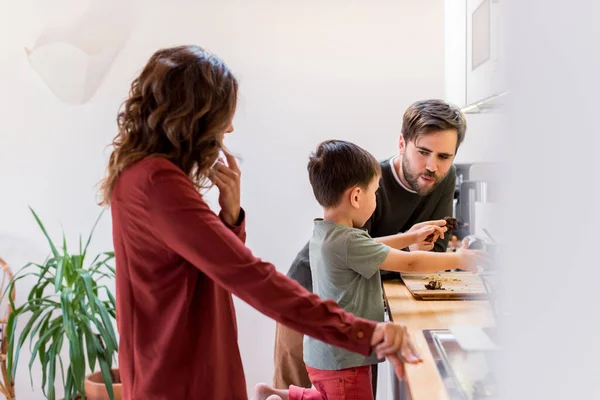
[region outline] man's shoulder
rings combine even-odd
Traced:
[[[310,268],[309,255],[309,242],[307,242],[303,248],[299,252],[296,256],[291,265],[286,275],[291,278],[295,280],[308,290],[312,292],[312,276]]]
[[[393,156],[391,156],[384,159],[380,159],[379,162],[380,166],[383,167],[387,165],[389,166],[389,163]]]
[[[453,164],[452,164],[448,174],[447,173],[447,178],[451,176],[453,181],[455,181],[456,177],[456,166]]]
[[[391,172],[391,164],[390,166],[391,160],[395,157],[393,156],[382,159],[380,159],[379,162],[380,167],[382,171],[382,173],[389,172]]]
[[[381,191],[387,192],[395,190],[398,186],[397,180],[395,176],[395,173],[392,168],[392,159],[395,157],[390,157],[379,161],[379,163],[381,170],[381,177],[379,185]]]

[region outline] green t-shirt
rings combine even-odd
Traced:
[[[323,299],[332,299],[343,309],[359,317],[379,322],[384,322],[384,307],[381,280],[379,269],[390,250],[389,246],[376,242],[365,230],[350,228],[330,221],[315,220],[313,235],[309,243],[310,265],[312,276],[313,291]],[[367,357],[323,342],[304,335],[304,363],[310,367],[325,370],[336,370],[359,366],[376,364],[378,360],[374,353]]]

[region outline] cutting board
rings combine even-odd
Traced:
[[[424,274],[401,274],[402,279],[409,290],[414,297],[419,300],[482,300],[487,298],[487,296],[484,285],[480,277],[469,272],[450,272],[448,273]],[[442,289],[434,290],[429,290],[424,287],[430,281],[429,277],[442,280]]]

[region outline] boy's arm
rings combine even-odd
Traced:
[[[386,257],[380,265],[380,269],[406,273],[432,273],[459,268],[463,270],[475,272],[478,270],[477,265],[484,262],[484,258],[481,252],[470,250],[464,250],[462,249],[455,253],[440,253],[424,251],[408,252],[401,251],[391,248]]]
[[[457,253],[438,253],[422,251],[406,252],[395,249],[391,249],[383,262],[380,266],[380,269],[405,273],[432,273],[459,268],[461,264],[460,257]]]
[[[485,258],[480,251],[470,250],[463,248],[454,253],[440,253],[425,251],[407,252],[392,248],[371,238],[368,233],[354,231],[348,237],[346,259],[347,266],[367,279],[371,278],[377,270],[384,270],[407,273],[432,273],[459,268],[463,270],[476,272],[478,264],[484,264]]]

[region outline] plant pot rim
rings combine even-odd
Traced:
[[[105,383],[102,377],[102,372],[100,371],[95,371],[85,377],[85,383],[91,385],[96,386],[100,386],[104,387]],[[112,368],[112,372],[118,374],[120,379],[119,369]],[[111,386],[120,386],[123,384],[119,382],[118,383],[113,382]],[[99,381],[93,380],[95,378],[99,378]]]

